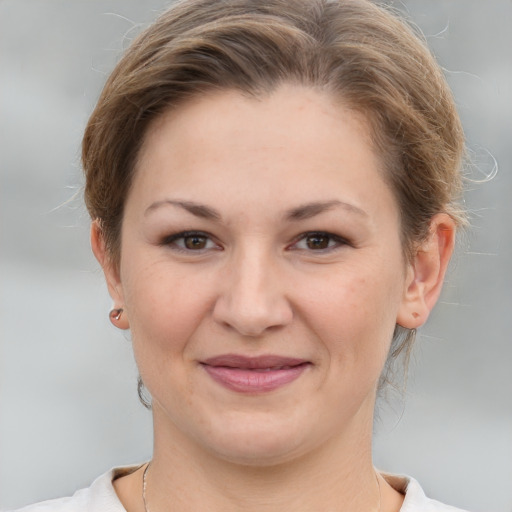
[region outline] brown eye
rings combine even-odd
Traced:
[[[315,250],[327,249],[330,245],[331,237],[326,234],[311,234],[306,237],[305,241],[308,249]]]
[[[290,247],[290,249],[303,251],[316,252],[319,254],[325,254],[333,250],[339,249],[345,246],[350,245],[346,239],[332,233],[319,231],[317,232],[307,232],[302,234]]]
[[[213,241],[209,234],[203,232],[187,231],[183,231],[166,237],[162,240],[161,245],[177,251],[185,252],[190,254],[194,252],[201,254],[204,252],[212,250],[219,250],[222,248]]]
[[[192,250],[198,250],[205,249],[207,245],[208,238],[205,236],[197,235],[188,236],[184,237],[184,245],[187,249]]]

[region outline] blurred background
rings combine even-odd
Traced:
[[[139,404],[136,391],[136,372],[128,338],[110,325],[107,315],[111,305],[97,265],[89,251],[88,217],[81,200],[82,180],[79,159],[81,134],[106,77],[131,39],[170,3],[166,0],[0,0],[0,394],[0,509],[73,493],[113,466],[148,460],[152,450],[150,414]],[[512,138],[512,2],[508,0],[412,0],[393,3],[420,26],[444,68],[454,92],[467,135],[473,164],[468,168],[467,206],[472,213],[472,227],[464,237],[452,266],[440,303],[423,331],[415,348],[406,395],[380,402],[376,424],[375,463],[380,469],[413,475],[433,498],[476,512],[512,512]],[[486,182],[498,163],[498,174]]]

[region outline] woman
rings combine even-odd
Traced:
[[[372,467],[371,440],[375,397],[395,356],[409,348],[416,329],[424,323],[439,296],[458,226],[465,222],[457,203],[461,190],[460,166],[464,143],[460,123],[445,79],[425,47],[399,19],[366,0],[296,0],[234,1],[191,0],[173,7],[135,41],[110,77],[88,125],[83,142],[86,203],[92,218],[91,246],[102,267],[114,306],[109,318],[119,329],[130,329],[141,380],[150,395],[154,426],[154,455],[144,466],[116,469],[73,497],[25,509],[116,511],[211,510],[377,511],[456,510],[427,499],[415,480],[381,474]]]

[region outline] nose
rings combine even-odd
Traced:
[[[245,252],[225,263],[227,266],[213,312],[214,320],[226,327],[233,329],[243,336],[252,337],[262,336],[266,332],[286,326],[292,321],[293,315],[292,307],[285,293],[285,279],[276,262],[270,257],[253,251],[252,255]]]

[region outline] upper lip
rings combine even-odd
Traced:
[[[310,362],[306,360],[298,358],[274,355],[246,356],[235,354],[224,354],[201,361],[202,364],[210,366],[235,368],[244,369],[279,369],[285,367],[293,367]]]

